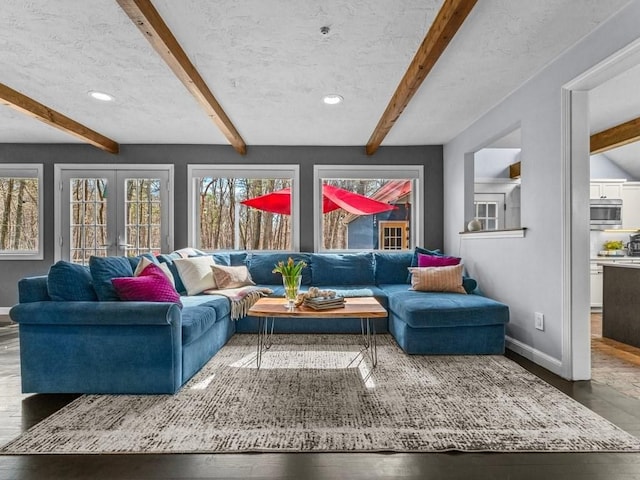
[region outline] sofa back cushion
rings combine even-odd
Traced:
[[[374,285],[375,281],[374,260],[373,253],[369,252],[351,253],[342,254],[320,253],[311,255],[311,263],[312,283],[314,286],[357,285]]]
[[[374,254],[375,260],[375,276],[377,285],[388,284],[406,284],[408,268],[411,264],[413,252],[399,252],[395,253],[389,252],[377,252]]]
[[[286,263],[290,256],[295,262],[304,261],[308,266],[302,269],[302,276],[301,285],[311,285],[312,280],[311,267],[311,254],[307,253],[297,253],[279,252],[277,253],[252,253],[247,258],[247,262],[251,276],[254,282],[260,285],[282,285],[282,277],[280,273],[273,273],[273,270],[278,262],[282,261]]]
[[[121,256],[102,257],[90,256],[89,265],[94,288],[99,301],[119,301],[120,299],[112,284],[111,279],[119,277],[133,277],[133,271],[129,258]]]
[[[65,261],[59,261],[50,267],[47,279],[47,288],[49,297],[54,301],[97,301],[98,299],[92,283],[92,277],[89,267]]]

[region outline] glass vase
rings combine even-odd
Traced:
[[[302,275],[295,275],[291,276],[283,275],[282,277],[285,295],[285,299],[287,300],[286,308],[290,310],[294,309],[300,286]]]

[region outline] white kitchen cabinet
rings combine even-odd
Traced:
[[[603,267],[595,264],[591,264],[590,273],[590,304],[591,308],[602,308],[603,300]]]
[[[625,181],[619,180],[614,180],[610,181],[592,181],[590,184],[590,198],[606,198],[617,199],[622,198],[622,188]]]
[[[622,189],[622,195],[621,197],[623,201],[622,210],[622,228],[631,230],[640,229],[640,183],[636,182],[623,184]]]

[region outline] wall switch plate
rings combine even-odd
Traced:
[[[535,328],[542,331],[544,330],[544,314],[539,312],[535,312]]]

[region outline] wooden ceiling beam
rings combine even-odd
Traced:
[[[602,153],[611,149],[625,145],[640,140],[640,117],[638,117],[590,136],[590,154]]]
[[[119,153],[119,144],[104,136],[66,116],[7,86],[0,83],[0,103],[7,106],[58,129],[66,133],[74,136],[85,142],[95,146],[110,153],[115,154]]]
[[[207,85],[153,5],[150,0],[116,0],[121,7],[179,79],[205,110],[207,114],[218,127],[236,151],[242,154],[246,154],[246,145],[241,136],[212,93]]]
[[[477,0],[445,0],[442,6],[385,110],[369,140],[366,146],[366,153],[371,156],[376,152],[384,139],[421,85],[424,80],[459,29],[468,15],[476,4]]]

